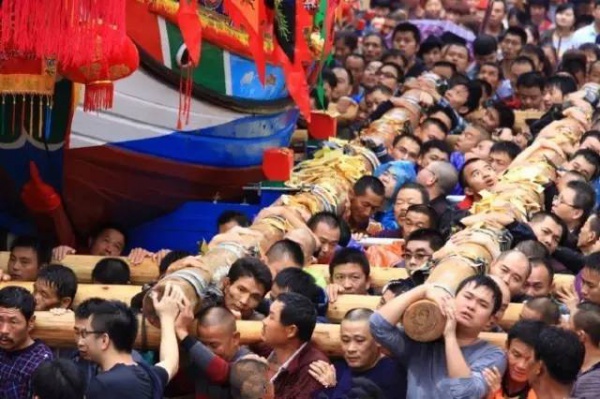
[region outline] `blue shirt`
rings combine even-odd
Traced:
[[[332,388],[326,390],[320,393],[316,398],[341,399],[346,399],[349,392],[353,386],[353,378],[365,378],[371,381],[380,388],[388,399],[402,399],[406,398],[406,370],[396,360],[386,357],[380,359],[374,367],[365,371],[356,371],[351,369],[345,361],[339,361],[334,364],[336,371],[337,384]]]
[[[389,323],[380,314],[376,313],[371,316],[370,321],[371,332],[375,339],[406,367],[408,375],[407,384],[407,397],[411,399],[482,399],[488,394],[488,387],[482,373],[484,369],[496,367],[503,376],[506,368],[506,356],[503,350],[483,340],[478,341],[469,346],[461,347],[461,351],[471,370],[471,376],[467,378],[449,378],[446,364],[445,345],[442,340],[428,343],[421,343],[408,338],[403,329]]]

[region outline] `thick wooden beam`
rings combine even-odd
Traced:
[[[80,284],[74,302],[74,306],[78,305],[83,301],[89,298],[95,297],[113,300],[119,300],[129,304],[132,297],[140,292],[141,287],[137,286],[123,285],[102,285]],[[340,295],[336,302],[329,304],[327,315],[328,320],[332,323],[340,323],[344,316],[349,310],[357,308],[366,308],[375,310],[380,301],[380,296],[344,295]],[[504,329],[509,329],[519,318],[522,308],[522,304],[515,303],[511,303],[508,308],[503,319],[499,324]],[[0,289],[9,286],[19,286],[27,289],[33,291],[33,282],[7,282],[5,283],[0,283]]]
[[[73,331],[73,313],[67,313],[63,315],[56,315],[49,312],[36,312],[35,328],[32,333],[33,337],[42,340],[51,347],[75,347],[75,337]],[[339,325],[329,324],[317,324],[313,337],[313,342],[321,349],[330,356],[341,356],[341,349],[339,335]],[[238,321],[238,329],[241,334],[241,341],[244,345],[261,342],[262,323],[255,321]],[[146,349],[158,349],[160,341],[160,330],[146,322]],[[506,334],[490,333],[482,333],[481,338],[501,347],[505,347]],[[142,348],[142,337],[139,333],[135,344],[137,348]]]
[[[97,262],[104,258],[100,256],[80,255],[69,255],[61,263],[71,268],[76,274],[80,283],[87,283],[91,282],[91,273]],[[384,268],[373,266],[371,269],[371,281],[372,285],[376,290],[380,290],[389,281],[395,279],[403,279],[409,277],[405,268]],[[155,262],[150,259],[146,259],[142,264],[134,266],[130,265],[132,284],[140,285],[155,281],[158,277],[158,268]],[[572,286],[575,276],[563,274],[556,274],[554,280],[555,287],[566,286]],[[316,264],[306,268],[321,274],[329,282],[329,274],[328,265]],[[6,271],[9,257],[9,252],[0,252],[0,270]],[[119,257],[126,262],[127,262],[127,257]]]
[[[405,268],[391,268],[371,267],[371,285],[377,290],[381,290],[385,284],[391,280],[408,278],[408,274]],[[574,275],[562,274],[555,274],[554,281],[555,289],[562,287],[569,287],[573,285],[574,279]],[[314,271],[322,275],[326,281],[329,281],[329,271],[327,265],[311,265],[306,268]]]
[[[132,298],[142,291],[142,286],[130,285],[108,285],[86,284],[78,284],[77,294],[76,295],[73,302],[74,306],[78,306],[82,302],[87,299],[95,297],[104,299],[117,300],[124,302],[129,305]],[[33,282],[5,282],[0,284],[0,289],[9,286],[20,286],[33,292]]]
[[[74,271],[77,276],[79,282],[88,283],[92,281],[91,274],[96,264],[105,257],[100,256],[80,255],[69,255],[61,262],[57,262],[69,267]],[[152,282],[158,280],[159,271],[158,266],[155,261],[149,258],[145,259],[140,265],[131,265],[126,257],[118,257],[130,265],[131,283],[140,285]],[[7,271],[10,252],[0,252],[0,270]]]

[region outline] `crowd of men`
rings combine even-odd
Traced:
[[[348,398],[428,399],[437,398],[596,398],[600,396],[600,213],[596,210],[600,197],[600,130],[591,129],[570,149],[537,137],[539,120],[558,115],[571,95],[588,82],[600,83],[600,1],[531,0],[527,1],[372,0],[368,9],[344,16],[336,25],[333,62],[322,72],[324,97],[315,89],[313,107],[330,111],[338,117],[338,137],[355,140],[363,128],[395,106],[395,98],[419,75],[431,71],[445,80],[438,99],[427,108],[416,130],[398,135],[390,148],[372,147],[382,165],[354,183],[347,219],[326,211],[305,220],[284,205],[266,208],[254,218],[281,216],[293,227],[261,257],[243,257],[234,262],[221,283],[222,298],[205,298],[198,313],[178,285],[167,283],[164,296],[150,295],[162,328],[158,351],[133,349],[144,325],[138,319],[149,285],[127,303],[91,297],[74,306],[79,281],[68,263],[68,255],[78,253],[105,257],[91,271],[94,284],[130,284],[131,268],[151,258],[161,279],[170,265],[194,265],[194,254],[174,249],[152,253],[140,248],[131,249],[128,263],[119,258],[128,249],[126,232],[115,225],[101,226],[79,249],[60,245],[48,249],[43,238],[21,236],[11,241],[7,271],[0,273],[0,343],[0,399],[162,398],[167,397],[277,399]],[[498,221],[511,233],[511,249],[501,253],[490,263],[488,273],[466,278],[454,292],[426,281],[432,257],[449,239],[460,244],[462,220],[484,191],[495,187],[501,174],[543,147],[564,154],[567,162],[557,166],[558,179],[544,187],[544,204],[526,223],[506,219],[506,215],[471,216],[471,223]],[[329,323],[327,309],[347,295],[380,296],[378,308],[358,307],[347,312],[340,325],[341,358],[330,359],[311,341],[317,323]],[[400,323],[408,307],[423,298],[436,303],[447,321],[441,339],[422,343],[408,337]],[[33,337],[36,311],[61,311],[74,312],[73,349],[53,348]],[[358,243],[365,236],[403,239],[402,256],[391,265],[373,264],[370,252]],[[382,266],[404,268],[409,276],[376,288],[370,276],[373,268]],[[220,234],[247,228],[251,222],[247,215],[226,211],[218,220]],[[243,346],[236,320],[261,321],[262,341]],[[501,321],[510,303],[523,303],[520,320],[503,332]],[[454,33],[426,34],[423,21],[451,21]],[[508,333],[504,348],[481,338],[484,332]],[[574,275],[574,285],[556,287],[554,283],[558,274]],[[329,265],[327,278],[306,266],[317,263]],[[9,283],[13,282],[33,281],[33,291]],[[519,112],[533,112],[531,120],[522,121]]]

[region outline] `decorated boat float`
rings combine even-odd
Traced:
[[[2,96],[0,142],[0,183],[5,190],[0,196],[0,227],[15,233],[33,231],[31,200],[22,205],[23,187],[32,183],[31,160],[42,176],[37,185],[46,185],[58,193],[72,229],[83,237],[101,223],[116,221],[130,228],[169,214],[189,202],[211,200],[241,200],[243,185],[263,179],[261,165],[265,148],[288,146],[300,114],[309,115],[308,88],[318,74],[321,59],[331,48],[330,32],[336,3],[332,0],[319,3],[301,0],[204,0],[197,6],[194,0],[120,0],[126,4],[126,36],[109,56],[106,51],[87,64],[73,59],[63,62],[42,49],[5,52],[0,60],[0,92]],[[27,82],[36,82],[36,88],[14,86],[8,79],[17,75]],[[4,0],[0,5],[5,16],[7,4],[17,0]]]

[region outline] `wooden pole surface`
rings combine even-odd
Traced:
[[[390,280],[397,279],[403,279],[408,278],[408,274],[405,268],[391,268],[371,267],[370,272],[371,286],[377,290],[381,290]],[[575,277],[573,275],[565,274],[555,274],[554,279],[555,291],[560,287],[570,287],[573,285]],[[305,268],[305,269],[309,269],[320,274],[329,282],[329,272],[328,265],[312,265]]]
[[[33,338],[40,339],[50,346],[62,348],[75,347],[74,321],[72,312],[61,315],[56,315],[50,312],[36,312],[35,326],[32,334]],[[318,323],[313,334],[313,342],[329,356],[341,356],[341,349],[339,335],[339,325]],[[262,334],[262,323],[257,321],[238,321],[237,325],[241,335],[241,344],[246,345],[260,342]],[[147,349],[158,349],[160,341],[160,330],[146,322],[146,348],[142,348],[142,338],[139,332],[135,343],[136,348]],[[480,337],[497,346],[505,347],[506,334],[500,333],[482,333]]]
[[[100,256],[82,255],[69,255],[61,263],[71,268],[77,276],[80,283],[87,283],[91,282],[91,273],[95,265],[104,258]],[[391,280],[408,278],[408,274],[405,268],[383,268],[375,266],[371,268],[371,284],[376,290],[380,290]],[[141,264],[134,266],[130,265],[132,285],[141,285],[155,281],[158,277],[158,267],[154,261],[150,259],[146,259]],[[565,274],[556,274],[554,280],[555,287],[572,286],[574,280],[574,276]],[[328,265],[317,264],[306,267],[305,269],[314,271],[322,275],[329,282],[329,274]],[[6,272],[9,256],[9,252],[4,252],[0,251],[0,269]],[[126,257],[120,257],[123,261],[128,262]]]
[[[77,306],[86,299],[95,297],[110,300],[119,300],[129,305],[132,298],[141,291],[141,287],[137,286],[123,285],[102,285],[80,284],[74,302],[74,306]],[[335,302],[329,304],[327,315],[328,320],[332,323],[340,323],[346,313],[350,310],[357,308],[365,308],[375,310],[380,302],[380,296],[348,295],[340,295]],[[512,325],[518,321],[523,305],[516,303],[511,303],[508,307],[502,320],[499,324],[505,330],[509,329]],[[19,286],[33,292],[33,282],[7,282],[5,283],[0,283],[0,289],[9,286]]]
[[[73,304],[74,308],[87,299],[96,297],[97,298],[122,301],[129,305],[132,298],[142,291],[142,287],[134,285],[110,285],[88,284],[78,284],[77,291]],[[19,286],[33,292],[33,282],[4,282],[0,284],[0,289],[9,286]]]
[[[55,262],[69,267],[77,274],[78,282],[87,283],[92,282],[91,274],[96,264],[105,257],[100,256],[82,255],[68,255],[60,262]],[[131,265],[126,257],[118,257],[130,265],[130,277],[131,283],[140,285],[152,282],[158,279],[159,272],[158,265],[152,259],[146,258],[140,265]],[[10,252],[0,252],[0,270],[7,271]]]

